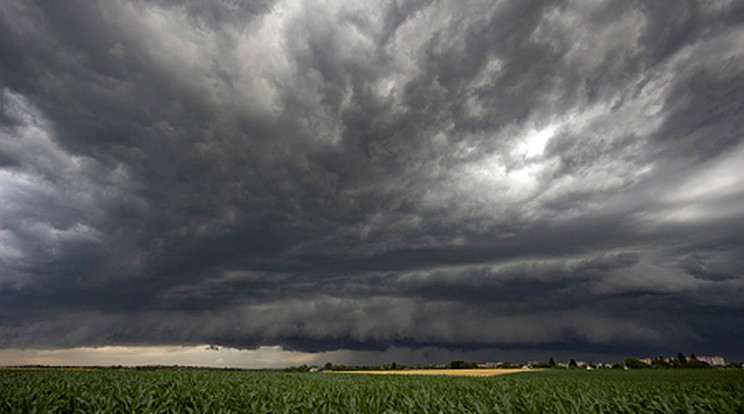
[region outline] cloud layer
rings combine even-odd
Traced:
[[[744,143],[744,8],[733,1],[645,3],[631,2],[457,1],[144,1],[10,2],[0,7],[0,346],[7,348],[212,344],[240,348],[276,346],[302,351],[410,349],[594,349],[607,354],[692,351],[743,358],[744,248]]]

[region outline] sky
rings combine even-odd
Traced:
[[[319,363],[443,363],[455,359],[487,361],[578,358],[596,360],[694,353],[744,361],[744,66],[744,3],[733,1],[531,1],[387,0],[31,1],[0,1],[0,363],[182,364],[255,367]]]

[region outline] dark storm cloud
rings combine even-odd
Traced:
[[[744,216],[741,165],[744,160],[742,141],[744,9],[733,2],[501,2],[393,1],[381,3],[269,1],[13,2],[0,6],[0,192],[0,344],[6,348],[119,344],[209,344],[248,348],[273,344],[301,350],[436,348],[459,349],[601,349],[606,355],[708,348],[738,358],[744,288],[740,222]]]

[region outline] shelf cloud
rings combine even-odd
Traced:
[[[186,346],[264,349],[344,355],[345,362],[367,361],[371,351],[426,361],[417,350],[439,356],[487,349],[540,354],[572,350],[600,355],[717,354],[741,360],[744,322],[744,54],[744,6],[733,1],[601,2],[394,0],[380,2],[300,0],[143,1],[4,2],[0,8],[0,346],[5,349]]]

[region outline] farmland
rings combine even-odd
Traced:
[[[555,370],[490,377],[338,375],[262,372],[219,371],[63,370],[0,370],[0,412],[140,412],[144,413],[177,412],[325,413],[466,412],[477,413],[602,412],[744,412],[744,370],[646,370],[632,371],[610,370],[603,371]]]

